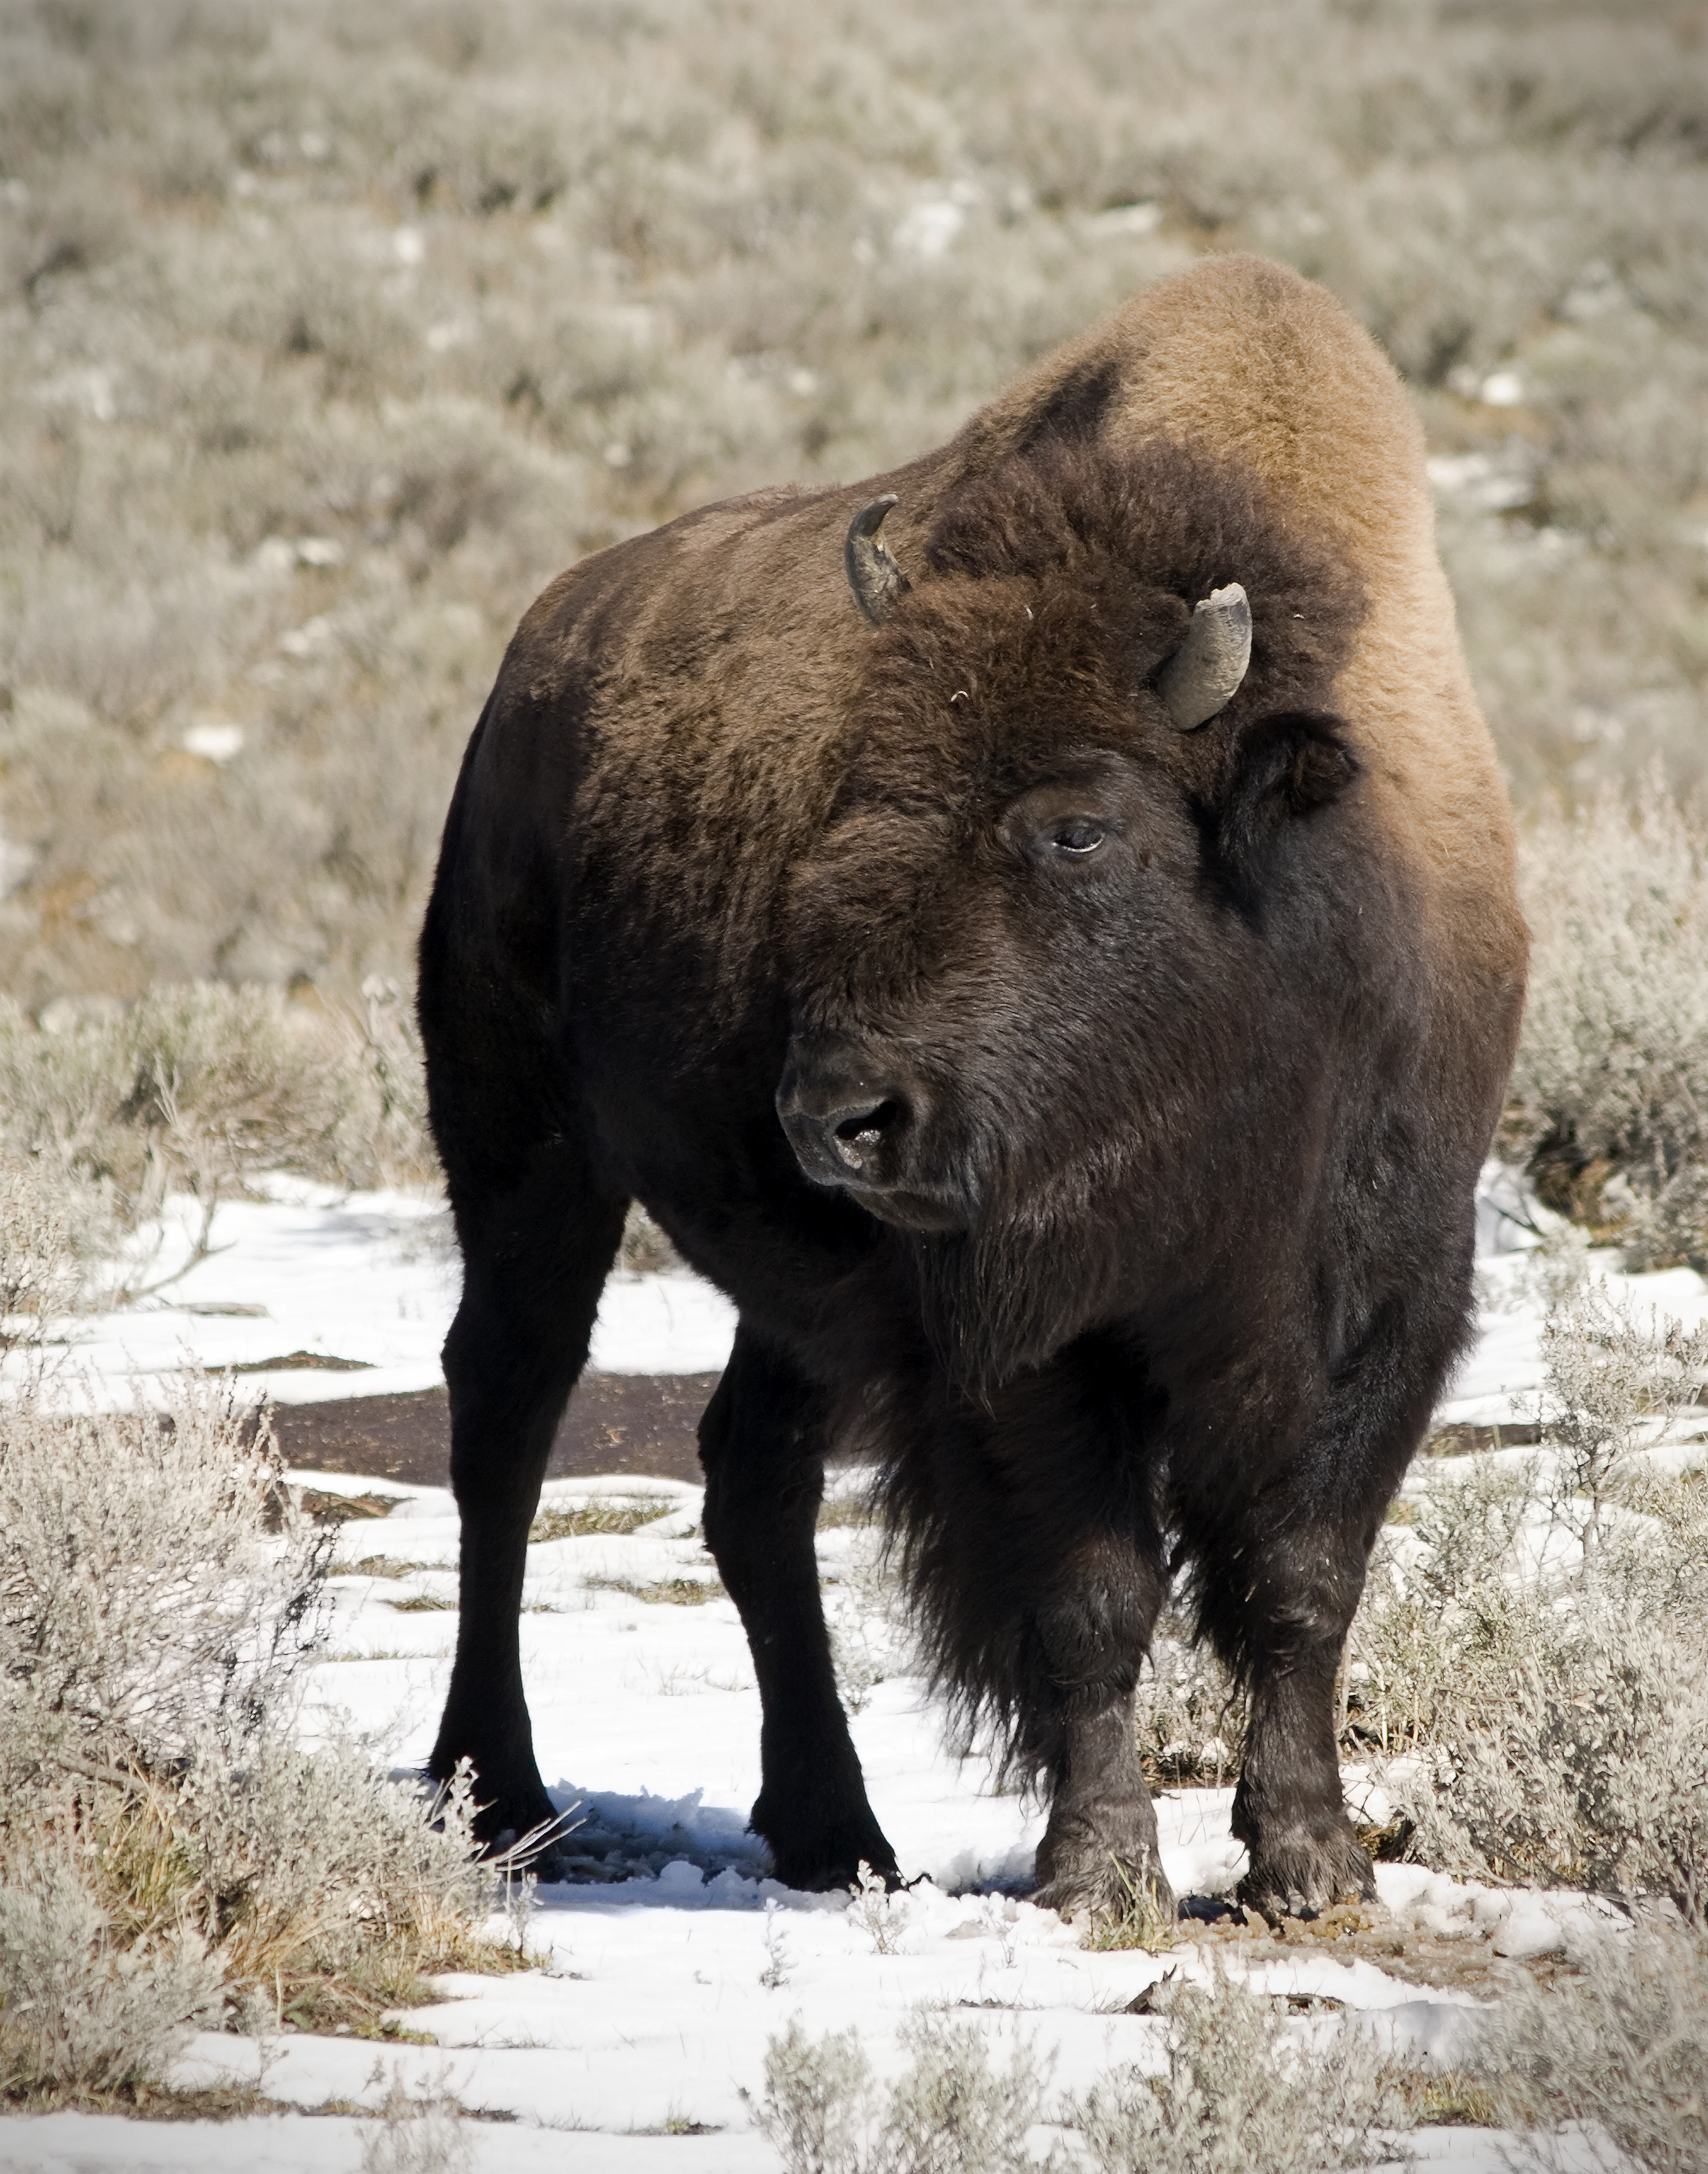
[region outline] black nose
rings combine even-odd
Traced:
[[[896,1182],[904,1141],[912,1120],[909,1097],[899,1083],[857,1051],[843,1044],[792,1052],[775,1097],[779,1116],[803,1171],[818,1182],[881,1187]]]
[[[892,1095],[867,1107],[829,1111],[819,1121],[835,1154],[852,1171],[858,1173],[878,1154],[887,1135],[899,1131],[906,1122],[905,1106]]]

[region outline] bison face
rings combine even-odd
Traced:
[[[1295,703],[1330,680],[1290,580],[1251,597],[1257,639],[1250,683],[1203,729],[1182,733],[1158,690],[1191,618],[1187,597],[1137,576],[1130,560],[1089,553],[1068,578],[1050,569],[927,580],[904,594],[876,635],[857,702],[865,730],[859,752],[815,852],[795,874],[790,927],[792,1029],[776,1109],[802,1171],[905,1234],[940,1347],[960,1371],[986,1381],[1032,1362],[1128,1304],[1135,1276],[1167,1274],[1245,1182],[1240,1108],[1256,1095],[1309,1095],[1277,1059],[1277,1003],[1288,1004],[1293,954],[1326,936],[1324,866],[1347,849],[1330,810],[1358,770],[1338,720]]]
[[[794,1032],[776,1101],[800,1166],[814,1182],[839,1187],[883,1220],[914,1231],[970,1230],[1002,1204],[1058,1192],[1070,1165],[1100,1163],[1132,1112],[1133,1076],[1162,1026],[1149,1015],[1195,938],[1177,910],[1197,863],[1190,811],[1149,765],[1131,752],[1070,745],[1032,781],[970,807],[971,779],[944,779],[942,804],[854,797],[797,890],[795,926],[799,959]]]

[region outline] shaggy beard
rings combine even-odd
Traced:
[[[1117,1234],[1073,1204],[1049,1213],[1020,1208],[987,1215],[971,1231],[917,1236],[910,1241],[910,1265],[920,1317],[934,1358],[957,1389],[977,1399],[1032,1369],[1114,1313],[1123,1248]]]

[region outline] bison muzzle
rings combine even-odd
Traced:
[[[706,1539],[748,1631],[763,1701],[762,1787],[750,1816],[786,1882],[825,1888],[897,1863],[868,1802],[835,1685],[813,1553],[826,1455],[869,1456],[938,1688],[1048,1801],[1037,1893],[1062,1910],[1118,1906],[1132,1882],[1166,1890],[1132,1719],[1136,1683],[1172,1577],[1246,1691],[1249,1719],[1233,1822],[1250,1855],[1241,1894],[1271,1915],[1372,1890],[1341,1796],[1332,1692],[1371,1544],[1470,1319],[1473,1199],[1517,1030],[1525,952],[1503,788],[1459,653],[1412,412],[1389,366],[1327,294],[1273,265],[1224,256],[1166,280],[1016,384],[939,451],[849,490],[771,491],[709,508],[592,557],[551,585],[523,619],[464,760],[421,944],[420,1006],[431,1105],[466,1270],[445,1358],[462,1536],[459,1643],[432,1771],[474,1761],[489,1840],[551,1816],[533,1755],[516,1641],[527,1536],[545,1463],[633,1198],[739,1309],[733,1355],[700,1425]]]

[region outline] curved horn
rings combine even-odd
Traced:
[[[1222,711],[1240,686],[1249,664],[1251,641],[1251,616],[1246,592],[1239,583],[1217,589],[1196,605],[1184,642],[1158,677],[1157,689],[1178,730],[1192,731]]]
[[[845,539],[845,564],[849,583],[863,616],[873,626],[881,624],[911,584],[880,535],[880,527],[889,511],[899,502],[895,494],[888,494],[871,502],[853,517]]]

